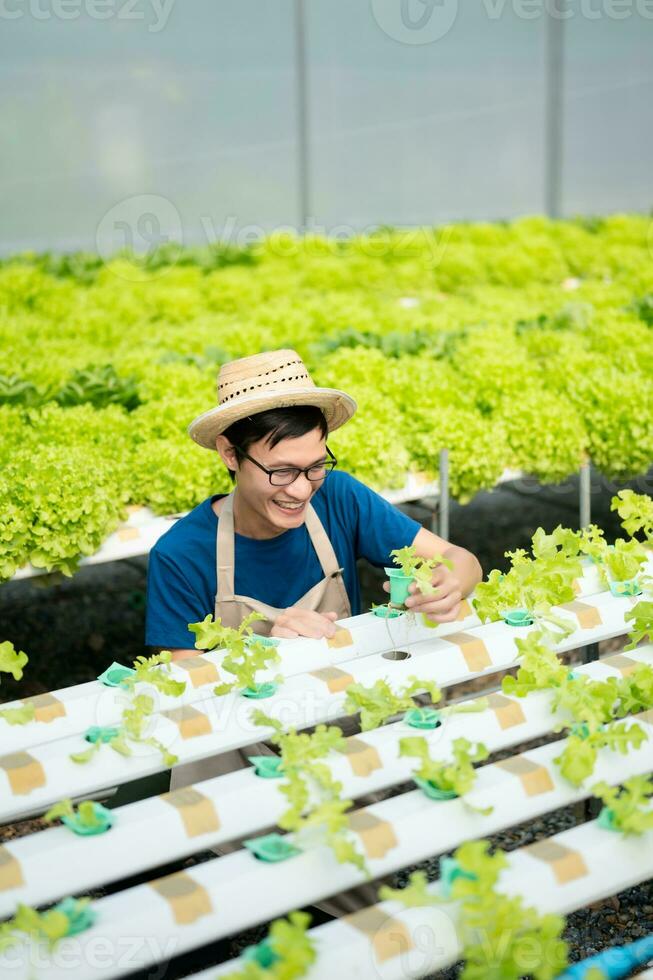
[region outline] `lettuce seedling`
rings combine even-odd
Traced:
[[[395,564],[399,566],[403,574],[414,579],[418,589],[423,594],[431,594],[437,591],[432,582],[433,571],[442,564],[449,569],[453,569],[452,561],[439,555],[428,558],[418,556],[413,545],[409,545],[399,549],[395,549],[390,552]]]
[[[458,796],[464,796],[472,787],[476,778],[473,763],[487,759],[489,752],[485,745],[477,743],[475,747],[465,738],[456,738],[452,744],[453,759],[445,760],[435,760],[431,758],[427,740],[419,735],[399,739],[399,757],[416,757],[420,764],[414,771],[413,775],[430,783],[440,791],[453,792]]]
[[[219,696],[229,693],[235,689],[256,689],[257,685],[256,674],[281,660],[279,654],[275,647],[253,639],[254,633],[251,624],[257,621],[266,621],[266,616],[254,611],[242,621],[237,629],[224,626],[219,616],[215,620],[209,613],[201,623],[189,624],[189,629],[196,634],[195,648],[209,650],[217,648],[225,649],[227,653],[221,663],[222,668],[233,675],[234,680],[214,687],[214,693]]]
[[[407,886],[400,889],[394,889],[388,886],[381,886],[378,893],[378,898],[382,901],[396,901],[400,903],[406,908],[426,907],[441,904],[441,899],[436,895],[430,893],[427,888],[428,880],[424,871],[416,871],[411,873]]]
[[[630,642],[624,649],[629,650],[634,648],[639,644],[641,640],[648,638],[648,642],[653,642],[653,601],[649,600],[642,600],[636,603],[634,607],[626,612],[624,618],[626,622],[632,622],[632,628],[628,635]]]
[[[628,725],[624,722],[614,722],[586,735],[573,733],[567,737],[562,753],[554,759],[560,770],[561,775],[577,788],[594,772],[598,751],[607,748],[627,756],[630,747],[637,749],[648,739],[643,729],[637,724]]]
[[[133,697],[128,705],[123,711],[120,725],[112,732],[107,732],[108,738],[98,738],[83,752],[71,754],[70,759],[79,764],[86,764],[99,752],[103,744],[108,744],[113,751],[125,756],[132,756],[131,743],[151,746],[161,753],[163,763],[168,769],[178,763],[178,756],[169,752],[163,743],[151,736],[145,738],[143,731],[154,711],[154,701],[150,696],[142,694]]]
[[[636,493],[632,490],[626,489],[618,492],[611,502],[611,510],[617,510],[626,534],[633,536],[641,531],[644,535],[648,544],[653,545],[653,500],[650,496]]]
[[[650,776],[642,775],[627,779],[621,788],[610,786],[603,781],[592,786],[592,794],[602,800],[606,808],[610,811],[612,827],[624,834],[640,834],[653,829],[653,809],[651,805],[653,793],[653,781]]]
[[[4,720],[10,725],[23,725],[35,720],[35,709],[33,703],[27,702],[19,707],[0,709],[0,719]]]
[[[521,896],[506,896],[497,889],[498,877],[508,863],[502,851],[489,855],[489,842],[483,840],[465,843],[455,851],[454,858],[464,873],[452,882],[452,899],[459,901],[465,964],[460,980],[519,980],[524,974],[524,963],[528,964],[527,974],[535,980],[552,980],[567,966],[567,944],[560,938],[566,924],[562,917],[554,914],[540,914],[534,908],[525,906]]]
[[[387,680],[379,679],[371,686],[367,687],[359,683],[350,684],[347,689],[344,709],[347,714],[361,713],[361,730],[366,731],[379,727],[389,718],[417,707],[413,695],[427,691],[430,695],[433,703],[437,703],[441,697],[441,690],[435,682],[411,676],[408,684],[403,690],[394,692]]]
[[[65,817],[75,820],[83,827],[96,828],[103,826],[103,821],[97,816],[93,801],[86,801],[80,802],[76,811],[70,798],[66,798],[52,806],[45,814],[43,818],[47,823]]]
[[[281,750],[281,769],[288,782],[279,788],[290,804],[277,823],[282,829],[293,831],[299,836],[308,836],[311,830],[317,829],[339,862],[350,862],[363,871],[367,871],[365,860],[356,847],[355,840],[349,827],[347,812],[354,805],[350,799],[341,799],[342,783],[334,779],[328,766],[321,761],[332,751],[344,751],[347,743],[338,727],[318,725],[313,734],[298,733],[292,728],[287,733],[279,722],[258,710],[251,714],[255,724],[274,728],[275,732],[269,740]]]
[[[267,938],[256,946],[247,949],[242,967],[225,975],[224,980],[298,980],[306,975],[317,957],[314,941],[306,934],[311,922],[310,914],[296,911],[290,913],[287,918],[274,921],[270,927]]]
[[[12,675],[14,680],[18,681],[22,679],[24,666],[28,663],[28,657],[23,651],[17,652],[13,644],[9,641],[0,642],[0,673],[8,673]]]
[[[133,665],[135,673],[123,679],[121,683],[122,687],[128,690],[133,690],[137,684],[146,683],[153,686],[163,694],[174,697],[180,696],[185,690],[187,682],[172,679],[169,674],[172,655],[170,651],[165,650],[149,657],[139,656],[133,661]]]

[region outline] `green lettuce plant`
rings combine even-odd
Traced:
[[[210,613],[201,623],[189,624],[189,629],[196,634],[195,648],[209,650],[218,648],[228,651],[221,663],[222,668],[233,675],[234,680],[219,685],[214,688],[214,693],[220,696],[237,689],[257,690],[256,674],[281,660],[276,649],[260,640],[253,640],[254,633],[251,624],[257,621],[265,621],[266,617],[259,612],[251,612],[241,623],[237,629],[224,626],[218,616],[214,621]]]
[[[473,786],[475,779],[474,763],[487,759],[489,754],[485,745],[478,743],[474,746],[466,738],[456,738],[452,744],[452,759],[444,760],[431,759],[429,743],[425,738],[418,736],[400,738],[399,745],[399,757],[416,757],[419,761],[419,765],[414,771],[413,775],[433,785],[436,789],[447,792],[453,792],[458,796],[464,796]]]
[[[435,682],[411,676],[408,683],[403,689],[395,691],[385,679],[379,679],[369,686],[358,683],[350,684],[347,689],[344,709],[347,714],[360,713],[361,730],[366,731],[376,728],[383,724],[387,719],[416,707],[414,696],[420,693],[428,692],[434,705],[441,699],[441,690]]]
[[[611,786],[604,782],[597,783],[592,788],[592,794],[601,799],[610,814],[611,827],[626,835],[635,834],[639,835],[653,829],[653,809],[650,804],[653,793],[653,782],[650,776],[642,775],[625,780],[621,787]]]
[[[323,760],[333,751],[344,751],[347,745],[340,728],[319,724],[313,734],[297,733],[294,728],[286,732],[279,722],[257,710],[252,715],[255,724],[275,729],[270,741],[280,749],[281,759],[280,769],[287,781],[279,788],[288,801],[289,807],[279,819],[278,824],[282,829],[295,832],[299,840],[314,837],[325,842],[332,850],[338,862],[350,862],[360,870],[367,872],[365,860],[356,847],[355,839],[349,827],[347,812],[353,805],[351,799],[341,799],[342,783],[334,779],[328,766]]]

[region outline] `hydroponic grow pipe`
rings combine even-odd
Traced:
[[[435,681],[442,687],[513,666],[517,651],[514,640],[527,636],[530,627],[515,628],[498,621],[471,631],[406,645],[410,658],[396,661],[377,654],[348,664],[348,669],[334,668],[288,677],[277,693],[257,705],[286,725],[303,728],[322,722],[333,723],[342,713],[348,685],[356,680],[367,685],[386,677],[395,685],[409,684],[411,676]],[[150,746],[141,745],[133,755],[125,758],[104,745],[90,764],[78,765],[69,756],[88,747],[79,735],[0,757],[0,820],[16,819],[20,815],[36,813],[63,797],[85,797],[107,788],[166,769],[159,752]],[[267,739],[273,733],[252,723],[252,701],[237,694],[231,694],[151,716],[152,728],[147,732],[179,757],[179,765]],[[556,647],[560,652],[627,632],[624,615],[630,607],[630,600],[605,593],[555,608],[574,617],[581,628]]]

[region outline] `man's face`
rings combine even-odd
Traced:
[[[267,474],[249,460],[243,459],[237,470],[238,498],[262,529],[277,534],[301,525],[305,519],[307,503],[324,481],[309,481],[302,472],[293,483],[282,486],[271,485]],[[327,458],[326,441],[318,428],[300,437],[283,440],[272,448],[264,439],[250,445],[248,455],[267,468],[299,467],[304,468],[323,462]]]

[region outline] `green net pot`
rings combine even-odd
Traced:
[[[101,834],[106,832],[113,826],[114,820],[114,814],[100,803],[94,803],[92,805],[94,815],[98,821],[97,826],[90,826],[81,822],[81,818],[78,812],[74,817],[62,816],[62,823],[76,834],[82,836],[92,836]]]
[[[440,713],[436,709],[430,708],[415,708],[406,712],[403,719],[406,724],[413,728],[425,730],[431,730],[440,726],[442,722]]]
[[[414,581],[414,577],[405,575],[400,569],[384,567],[384,570],[388,576],[390,583],[390,602],[395,606],[404,606],[409,594],[409,586]]]
[[[271,681],[257,684],[253,687],[249,687],[245,688],[240,692],[242,696],[254,699],[263,699],[271,697],[276,693],[278,686],[276,683]]]
[[[443,790],[437,787],[430,781],[414,776],[413,780],[418,787],[430,799],[436,801],[445,801],[457,798],[458,794],[452,790]]]
[[[281,778],[285,775],[281,768],[282,764],[282,759],[276,756],[265,756],[258,756],[248,757],[249,762],[255,767],[255,775],[261,778],[272,779]]]

